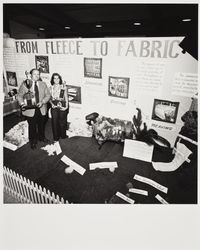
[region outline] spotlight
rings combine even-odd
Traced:
[[[39,28],[40,31],[44,31],[46,29],[42,27]]]
[[[71,29],[71,27],[70,26],[66,26],[63,28],[67,29]]]
[[[189,19],[182,19],[183,22],[190,22],[192,20],[188,18]]]
[[[138,22],[136,22],[135,21],[134,25],[138,26],[142,24]]]
[[[97,28],[101,28],[103,26],[101,24],[97,24],[96,26]]]

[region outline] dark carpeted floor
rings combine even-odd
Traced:
[[[183,204],[197,204],[197,165],[196,156],[194,156],[190,164],[184,163],[176,172],[166,173],[156,172],[150,163],[123,157],[123,144],[108,142],[99,150],[98,146],[94,138],[77,137],[73,137],[65,140],[60,140],[60,144],[63,152],[58,156],[48,156],[47,152],[39,148],[46,144],[39,143],[36,150],[31,150],[28,144],[14,152],[4,148],[4,165],[9,168],[24,176],[55,193],[60,195],[65,199],[73,203],[103,203],[108,202],[113,195],[118,191],[124,194],[128,193],[126,186],[128,182],[132,183],[134,187],[149,191],[149,196],[145,196],[129,193],[131,198],[135,200],[135,203],[148,204],[159,203],[155,198],[155,194],[159,194],[170,203]],[[74,171],[73,173],[67,175],[64,171],[66,166],[59,160],[64,154],[82,166],[87,170],[83,176]],[[146,184],[133,180],[134,173],[150,178],[167,187],[168,187],[168,194],[163,193],[152,187]],[[117,161],[119,167],[112,173],[107,169],[102,170],[98,169],[91,171],[89,169],[89,163],[100,161]],[[154,150],[153,160],[170,162],[172,158],[171,149],[165,152]],[[11,115],[4,118],[4,132],[8,131],[10,128],[20,121],[19,117],[15,115]],[[47,138],[52,139],[51,126],[51,121],[49,119],[46,125],[46,134]]]

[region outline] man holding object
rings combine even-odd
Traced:
[[[18,96],[18,100],[22,110],[22,113],[27,119],[29,131],[29,142],[32,149],[36,149],[37,139],[41,141],[48,143],[50,141],[49,140],[45,138],[45,129],[44,124],[45,120],[45,116],[47,112],[47,102],[49,101],[50,97],[50,93],[48,88],[45,82],[40,81],[40,74],[39,70],[33,68],[30,72],[31,79],[28,79],[22,83],[19,89]],[[38,132],[38,136],[37,138],[37,134]]]

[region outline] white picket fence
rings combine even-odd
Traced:
[[[5,192],[7,192],[21,203],[33,203],[54,204],[63,204],[67,203],[68,205],[68,201],[64,201],[63,197],[59,197],[59,195],[56,195],[45,188],[43,188],[39,185],[30,180],[23,177],[17,173],[16,173],[8,168],[4,167],[3,170],[3,179]]]

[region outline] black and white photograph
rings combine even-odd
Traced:
[[[198,142],[198,39],[199,3],[195,0],[178,1],[169,3],[136,1],[106,3],[102,2],[51,2],[43,1],[23,2],[3,0],[2,6],[2,78],[2,137],[0,181],[1,219],[0,248],[4,250],[122,250],[200,250],[199,191]]]
[[[49,61],[48,56],[35,56],[35,60],[36,68],[42,73],[49,73]]]
[[[154,99],[153,109],[152,116],[152,120],[155,120],[170,123],[176,123],[177,115],[178,114],[179,102],[174,102],[166,100],[164,100]]]
[[[80,104],[81,104],[81,87],[77,86],[67,85],[68,98],[69,102]]]
[[[4,92],[6,96],[8,93],[8,85],[5,77],[3,73],[3,94]]]
[[[84,58],[84,77],[95,78],[102,78],[102,58]]]
[[[9,86],[13,87],[17,87],[18,86],[17,83],[16,72],[14,72],[6,71],[7,81]]]
[[[129,84],[130,78],[124,77],[117,77],[109,76],[108,91],[108,95],[110,96],[122,98],[126,98],[127,100],[129,93]]]

